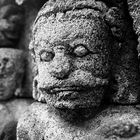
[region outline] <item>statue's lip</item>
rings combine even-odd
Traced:
[[[57,97],[59,101],[63,100],[64,101],[68,101],[69,100],[73,101],[78,99],[80,94],[80,93],[85,92],[88,90],[90,90],[85,87],[62,87],[60,88],[55,88],[50,91],[50,93],[55,94],[56,94]]]
[[[68,91],[66,92],[71,91],[79,92],[82,91],[87,91],[87,88],[85,87],[76,86],[72,87],[59,87],[51,89],[50,92],[53,93],[63,92]],[[89,90],[89,89],[88,88],[88,90]]]

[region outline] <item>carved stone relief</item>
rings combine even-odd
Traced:
[[[136,140],[140,139],[140,113],[139,109],[140,99],[140,67],[138,58],[140,51],[140,0],[129,0],[125,1],[115,0],[58,0],[0,0],[0,140],[51,140],[106,140]],[[29,106],[34,100],[30,100],[31,96],[37,101]],[[30,48],[31,57],[29,53]]]
[[[88,139],[92,140],[103,139],[122,139],[139,139],[139,110],[133,105],[139,103],[140,82],[140,78],[137,48],[138,43],[137,36],[133,28],[133,20],[128,10],[126,1],[102,1],[88,0],[76,1],[72,0],[64,1],[57,0],[55,1],[51,0],[46,2],[39,12],[34,23],[30,48],[35,65],[35,75],[33,83],[33,98],[41,103],[33,103],[20,119],[17,128],[17,136],[18,140],[26,139],[35,140],[43,139],[46,140],[50,139],[71,140],[82,140]]]
[[[12,97],[13,95],[18,96],[22,95],[22,79],[23,81],[25,62],[24,55],[23,51],[15,49],[5,48],[0,48],[0,81],[0,100],[5,100]]]

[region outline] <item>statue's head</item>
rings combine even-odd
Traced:
[[[17,46],[19,42],[21,36],[22,30],[24,24],[23,20],[24,22],[24,8],[15,4],[11,3],[10,1],[4,0],[2,5],[0,1],[0,43],[1,41],[0,46],[2,48],[17,48]]]
[[[24,56],[22,51],[20,50],[5,48],[0,48],[0,80],[0,100],[5,100],[10,98],[15,95],[18,96],[20,94],[21,90],[22,79],[24,71]]]
[[[38,14],[33,27],[33,37],[30,44],[30,48],[33,53],[33,57],[35,57],[36,71],[36,75],[34,79],[33,89],[34,87],[33,97],[39,101],[44,101],[58,108],[71,108],[69,109],[86,108],[95,107],[99,106],[104,96],[104,93],[109,80],[110,74],[110,53],[111,47],[113,43],[113,37],[109,26],[105,20],[105,14],[108,10],[108,7],[102,2],[96,2],[93,0],[88,1],[82,0],[76,1],[72,0],[68,1],[59,1],[54,2],[49,2],[44,5]]]

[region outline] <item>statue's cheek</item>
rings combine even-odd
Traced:
[[[102,76],[102,75],[104,76],[108,74],[110,70],[109,61],[109,56],[104,55],[100,54],[93,54],[91,55],[90,55],[83,59],[76,59],[74,63],[74,64],[76,68],[76,69],[80,69],[84,71],[88,71],[92,73],[95,76],[99,75]]]

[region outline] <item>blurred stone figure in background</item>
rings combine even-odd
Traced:
[[[16,129],[18,120],[22,115],[23,113],[33,101],[34,100],[23,98],[14,98],[16,99],[12,99],[3,101],[0,102],[0,140],[16,140]]]
[[[22,114],[33,101],[31,98],[32,84],[32,68],[30,58],[28,52],[28,46],[30,38],[31,28],[32,23],[38,11],[41,6],[42,1],[34,0],[16,1],[14,0],[0,0],[0,140],[16,140],[16,130],[17,122],[19,118]]]
[[[24,9],[21,7],[15,4],[7,4],[5,5],[6,2],[0,5],[0,47],[3,48],[1,47],[12,48],[17,48],[18,44],[18,42],[19,42],[23,27],[24,23],[23,20],[24,22]]]
[[[0,48],[0,100],[6,100],[10,98],[15,95],[18,96],[20,96],[22,91],[22,82],[24,74],[25,60],[23,51],[21,50],[6,48]]]
[[[6,139],[7,137],[7,140],[16,136],[16,126],[18,119],[20,116],[32,102],[32,100],[30,99],[17,99],[14,97],[24,97],[23,89],[23,80],[25,69],[25,53],[21,50],[9,48],[0,48],[0,136],[2,140]],[[9,130],[8,128],[9,126]]]
[[[125,117],[127,116],[131,118],[131,115],[138,120],[140,111],[132,107],[127,107],[121,112],[120,108],[111,107],[114,109],[108,108],[103,103],[105,98],[110,100],[112,104],[135,104],[139,102],[139,94],[140,78],[138,66],[137,51],[136,52],[137,43],[136,36],[133,30],[131,21],[124,8],[124,3],[120,2],[106,2],[90,0],[75,1],[73,0],[64,1],[56,0],[57,1],[50,0],[40,10],[33,26],[33,34],[30,46],[35,63],[35,70],[36,75],[33,82],[33,98],[44,103],[33,103],[20,119],[17,128],[17,139],[20,140],[24,139],[33,140],[37,140],[41,139],[48,140],[52,139],[63,140],[71,140],[75,139],[82,140],[88,139],[93,140],[100,137],[102,139],[115,137],[119,139],[129,138],[138,134],[135,130],[136,134],[126,136],[127,133],[134,133],[128,129],[123,128],[123,135],[117,135],[117,133],[110,133],[114,127],[119,134],[121,124],[127,124]],[[118,123],[116,127],[111,126],[108,130],[108,136],[104,135],[102,129],[105,126],[106,130],[112,124],[108,121],[106,126],[102,120],[106,119],[107,120],[112,119],[113,125],[121,115],[124,116]],[[98,113],[105,108],[107,108],[107,113]],[[133,125],[130,122],[128,126]],[[117,111],[120,116],[116,115]],[[127,112],[127,108],[131,112]]]

